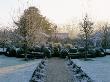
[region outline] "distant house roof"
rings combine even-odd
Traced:
[[[68,38],[68,33],[54,33],[53,35],[52,33],[52,38],[63,39]]]
[[[51,37],[47,34],[42,32],[39,32],[39,34],[44,35],[46,37]]]

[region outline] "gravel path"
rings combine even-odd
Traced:
[[[64,59],[56,58],[52,58],[48,60],[48,64],[47,77],[46,82],[72,82],[71,77],[68,71],[66,66],[65,61]]]

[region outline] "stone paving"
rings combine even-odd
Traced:
[[[54,57],[56,58],[51,58],[48,60],[48,64],[47,77],[46,82],[73,82],[70,75],[68,70],[67,69],[65,62],[65,59],[58,58]]]

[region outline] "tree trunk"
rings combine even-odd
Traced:
[[[87,33],[86,35],[85,46],[85,51],[86,49],[85,54],[85,61],[87,59],[88,49],[88,42]]]
[[[27,55],[27,42],[25,37],[23,48],[24,46],[24,52],[25,60],[27,61],[28,60]]]

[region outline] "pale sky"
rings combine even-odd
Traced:
[[[4,0],[0,0],[0,26],[3,26],[12,25],[12,18],[15,19],[22,13],[24,9],[28,7],[29,5],[33,5],[39,8],[42,14],[45,16],[51,21],[55,23],[60,24],[69,23],[71,20],[76,21],[77,21],[83,18],[86,12],[87,14],[88,12],[89,17],[94,21],[110,21],[110,0]],[[28,1],[28,3],[26,2]]]

